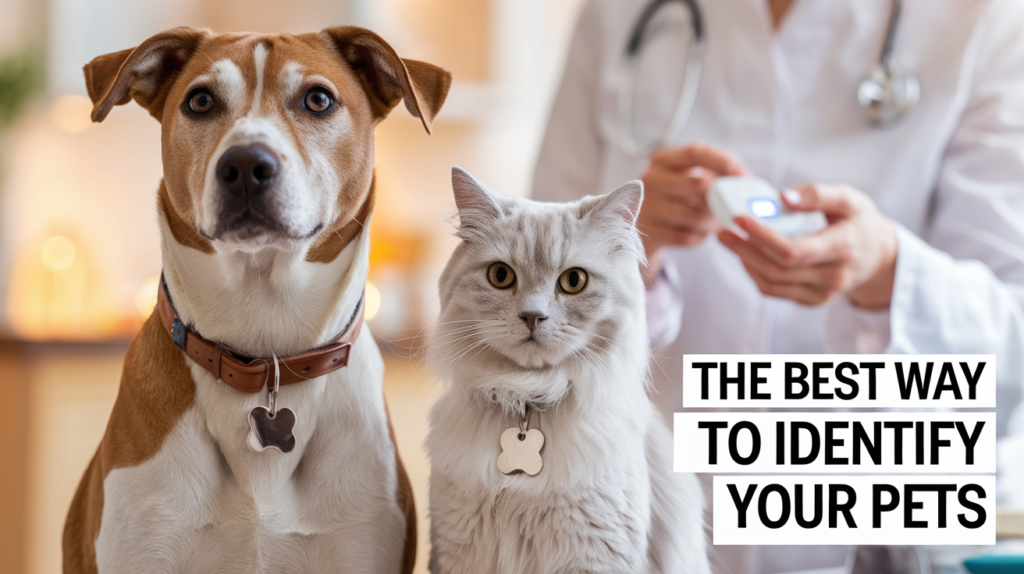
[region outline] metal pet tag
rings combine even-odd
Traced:
[[[523,433],[518,428],[512,427],[503,432],[500,440],[502,451],[497,462],[499,470],[504,474],[509,475],[521,471],[530,476],[535,476],[542,470],[543,462],[540,451],[544,444],[544,436],[539,430],[531,429]]]
[[[251,429],[248,440],[249,447],[257,453],[271,447],[276,448],[285,453],[290,452],[294,447],[296,442],[293,431],[296,420],[295,414],[291,409],[285,408],[279,409],[273,416],[269,408],[262,406],[258,406],[251,410],[248,418]]]
[[[529,413],[528,407],[522,417],[521,415],[519,428],[514,427],[506,429],[499,438],[502,451],[498,458],[497,463],[499,471],[506,475],[523,472],[530,476],[535,476],[542,470],[543,462],[540,452],[544,445],[545,438],[542,432],[536,429],[528,429]]]
[[[269,395],[269,407],[257,406],[250,411],[248,418],[249,425],[251,430],[248,436],[248,446],[255,452],[262,452],[268,448],[276,448],[285,454],[294,448],[296,441],[293,431],[296,421],[296,417],[293,411],[287,408],[277,409],[277,398],[280,381],[278,358],[274,354],[275,376],[274,386]]]

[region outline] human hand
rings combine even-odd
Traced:
[[[720,231],[718,236],[721,242],[740,257],[746,269],[763,294],[795,301],[805,305],[821,305],[843,292],[857,306],[869,309],[887,308],[891,303],[897,256],[897,242],[895,230],[866,194],[846,185],[809,184],[796,189],[783,192],[783,199],[789,208],[795,211],[823,211],[830,225],[819,233],[790,239],[779,235],[749,216],[737,217],[735,223],[750,236],[745,240],[729,230]]]
[[[637,221],[649,262],[648,275],[653,278],[660,266],[658,251],[664,246],[692,246],[703,242],[709,234],[719,228],[707,205],[706,198],[709,187],[717,177],[743,175],[749,172],[738,159],[724,150],[705,144],[695,144],[676,148],[660,150],[652,156],[648,170],[642,177],[645,187],[644,200]]]

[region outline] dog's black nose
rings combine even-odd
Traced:
[[[217,178],[225,188],[233,194],[248,198],[258,195],[267,190],[275,181],[279,168],[279,162],[276,154],[265,145],[256,144],[233,146],[223,153],[217,164],[216,173]]]

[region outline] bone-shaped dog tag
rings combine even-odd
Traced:
[[[542,470],[543,462],[540,452],[545,443],[545,438],[541,431],[536,429],[522,430],[513,426],[502,433],[500,440],[502,452],[499,456],[497,463],[499,471],[507,475],[521,471],[530,476],[535,476]]]
[[[258,406],[251,410],[248,418],[251,429],[248,440],[249,447],[256,452],[261,452],[268,448],[275,448],[285,453],[289,452],[294,448],[296,441],[293,433],[296,417],[293,411],[287,408],[278,409],[275,415],[271,416],[270,410],[263,406]]]

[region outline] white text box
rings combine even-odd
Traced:
[[[683,386],[683,408],[995,408],[996,355],[685,355],[684,359]]]
[[[752,473],[994,473],[996,469],[996,415],[989,412],[780,412],[758,413],[714,412],[687,412],[674,415],[674,467],[677,472]],[[817,435],[817,456],[811,459]]]
[[[715,476],[713,489],[713,544],[718,545],[921,545],[990,545],[995,543],[995,476]],[[796,485],[801,485],[799,506]],[[743,502],[748,503],[744,512],[739,510]]]

